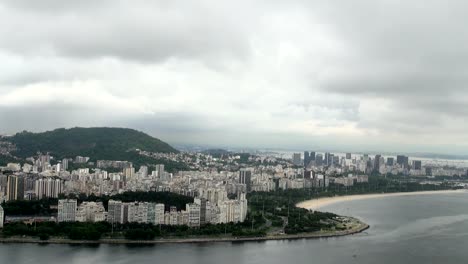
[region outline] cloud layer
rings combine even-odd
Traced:
[[[0,133],[12,133],[22,130],[41,131],[58,127],[85,126],[124,126],[136,128],[173,143],[185,143],[255,147],[319,148],[324,149],[452,152],[468,154],[467,132],[468,76],[468,31],[466,27],[468,4],[463,1],[388,1],[384,0],[326,1],[195,1],[76,1],[69,4],[59,0],[36,1],[14,0],[0,0]]]

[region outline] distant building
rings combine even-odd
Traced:
[[[331,154],[327,152],[326,152],[324,156],[324,164],[325,166],[329,166],[331,164],[330,157]]]
[[[323,155],[321,154],[317,154],[315,158],[315,165],[318,166],[322,166],[324,161],[323,160]]]
[[[425,172],[427,176],[432,176],[432,167],[425,167]],[[468,176],[468,172],[467,170],[467,174]]]
[[[24,178],[20,176],[9,175],[7,181],[6,201],[18,200],[22,200],[24,197]]]
[[[148,203],[144,202],[136,202],[132,203],[128,203],[128,222],[147,223],[148,221]]]
[[[0,206],[0,228],[3,228],[4,220],[4,211],[1,205]]]
[[[88,162],[90,158],[88,157],[76,156],[75,159],[75,163],[86,163]]]
[[[239,176],[238,181],[239,183],[247,185],[246,186],[246,191],[249,192],[251,191],[251,185],[252,171],[248,169],[241,169],[239,172]]]
[[[200,225],[200,216],[201,210],[200,205],[199,205],[195,203],[190,203],[192,204],[186,204],[186,211],[188,212],[189,216],[188,225],[192,227],[199,227]]]
[[[315,151],[311,151],[309,157],[309,164],[311,161],[315,161],[316,157],[316,152]]]
[[[394,158],[392,157],[388,157],[387,160],[387,166],[393,166],[394,164]]]
[[[83,202],[78,208],[76,212],[75,221],[80,222],[100,222],[105,221],[106,217],[106,213],[103,205],[102,202]]]
[[[381,156],[382,155],[379,154],[375,155],[374,162],[374,164],[373,171],[378,172],[381,164],[380,163]]]
[[[310,155],[308,151],[304,151],[304,167],[307,167],[308,163],[309,165],[310,159]]]
[[[398,164],[404,168],[407,168],[408,166],[408,157],[403,155],[397,155],[397,164]]]
[[[336,165],[335,166],[339,165],[340,159],[340,157],[338,156],[333,156],[332,163],[332,165]]]
[[[416,170],[421,170],[422,168],[422,164],[421,160],[414,160],[413,163],[413,169]]]
[[[130,167],[128,168],[124,168],[124,175],[126,178],[127,179],[132,179],[134,177],[135,173],[135,169],[134,167]]]
[[[140,177],[145,178],[148,176],[148,167],[146,166],[141,166],[139,170]]]
[[[362,160],[367,162],[369,159],[369,155],[367,154],[363,154],[362,159]]]
[[[202,199],[198,199],[198,202],[200,206],[200,225],[203,225],[209,222],[209,219],[207,219],[207,211],[209,211],[209,208],[207,208],[207,200],[204,198],[200,198]],[[209,205],[209,202],[208,203]]]
[[[63,171],[67,171],[69,167],[69,160],[65,158],[62,160],[62,169]]]
[[[164,164],[157,164],[155,167],[155,171],[157,171],[157,176],[158,178],[162,178],[164,176],[165,168]]]
[[[350,153],[346,153],[346,159],[351,159],[352,158],[352,154]]]
[[[164,217],[165,205],[160,203],[155,205],[155,224],[164,224]]]
[[[77,201],[76,199],[60,199],[58,202],[58,213],[57,218],[58,222],[74,222],[76,221]]]
[[[58,198],[58,195],[62,193],[63,191],[62,180],[58,179],[54,179],[50,178],[46,179],[45,178],[43,179],[39,179],[35,181],[34,186],[34,191],[37,199],[50,198]]]
[[[108,211],[107,218],[107,222],[112,223],[119,223],[123,224],[124,222],[124,207],[122,202],[121,201],[109,200],[108,205]]]
[[[297,166],[301,166],[302,164],[301,153],[293,153],[293,158],[292,156],[293,164]]]

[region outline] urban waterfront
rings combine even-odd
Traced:
[[[342,215],[349,215],[357,217],[371,225],[370,229],[361,234],[338,238],[280,241],[229,243],[177,244],[145,246],[105,245],[91,246],[16,244],[0,244],[0,263],[61,263],[65,261],[72,264],[79,263],[249,263],[382,263],[462,263],[468,256],[466,249],[468,238],[468,218],[467,193],[375,198],[366,200],[359,200],[335,204],[320,210],[329,211]]]

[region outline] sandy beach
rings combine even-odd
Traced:
[[[468,193],[468,190],[443,190],[439,191],[432,191],[410,192],[388,193],[374,194],[352,195],[346,196],[342,196],[328,197],[310,200],[301,202],[295,205],[298,207],[315,210],[320,208],[326,206],[337,203],[351,201],[367,199],[382,198],[386,197],[399,196],[404,196],[427,195],[443,194],[452,193]]]

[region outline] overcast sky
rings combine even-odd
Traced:
[[[468,154],[468,1],[435,1],[329,0],[187,1],[171,0],[149,1],[126,1],[0,0],[0,133],[9,134],[23,130],[42,131],[62,127],[85,126],[120,126],[138,129],[169,142],[248,147],[397,151],[412,151]]]

